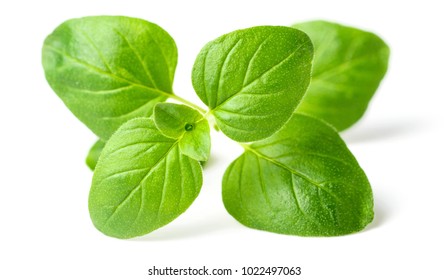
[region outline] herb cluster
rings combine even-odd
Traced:
[[[350,127],[362,116],[387,69],[389,49],[381,39],[372,33],[324,21],[312,21],[288,27],[276,26],[260,26],[231,32],[206,44],[198,55],[192,70],[192,82],[197,95],[208,108],[204,109],[174,94],[172,87],[177,60],[177,49],[174,41],[167,32],[155,24],[140,19],[117,16],[99,16],[68,20],[55,29],[45,40],[42,59],[46,77],[51,87],[78,119],[99,137],[85,161],[94,172],[89,197],[89,211],[94,225],[104,234],[119,238],[130,238],[146,234],[169,223],[188,209],[200,192],[203,177],[201,163],[208,160],[211,146],[210,127],[214,127],[244,147],[244,153],[227,168],[222,181],[222,194],[225,207],[234,218],[248,227],[280,233],[304,236],[331,236],[347,234],[361,230],[373,219],[373,196],[367,177],[337,132]],[[168,98],[177,103],[167,103]]]

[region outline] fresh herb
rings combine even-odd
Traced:
[[[228,212],[244,225],[273,232],[305,236],[330,236],[346,234],[362,230],[373,218],[373,197],[367,177],[334,128],[325,121],[341,129],[353,124],[360,116],[346,112],[346,106],[365,108],[386,70],[388,49],[373,39],[372,34],[324,22],[313,22],[299,25],[295,28],[276,26],[262,26],[234,31],[210,42],[200,51],[192,71],[193,87],[202,101],[208,106],[208,111],[174,94],[172,87],[177,58],[177,48],[168,33],[158,26],[140,19],[124,17],[100,16],[69,20],[59,26],[45,41],[43,49],[43,65],[48,82],[70,110],[100,138],[90,150],[86,162],[94,172],[89,199],[89,211],[94,225],[104,234],[119,238],[130,238],[146,234],[169,223],[185,211],[197,197],[202,185],[202,163],[209,159],[211,144],[209,126],[213,126],[244,147],[245,152],[228,167],[223,180],[223,200]],[[165,103],[168,98],[184,104]],[[345,98],[343,88],[351,98]],[[379,51],[378,57],[370,58]],[[316,116],[305,116],[301,112]]]

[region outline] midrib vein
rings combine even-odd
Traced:
[[[129,84],[135,86],[147,89],[148,90],[155,92],[168,98],[173,98],[174,94],[168,93],[156,88],[152,88],[146,85],[142,84],[136,83],[130,80],[120,76],[118,76],[112,72],[108,72],[103,70],[102,69],[70,55],[65,52],[53,47],[49,45],[45,45],[45,47],[50,49],[55,52],[71,60],[92,70],[103,75],[105,75],[121,81]]]
[[[142,188],[142,183],[151,175],[154,170],[166,157],[171,151],[174,147],[175,148],[179,141],[178,139],[177,141],[173,143],[173,144],[164,155],[162,155],[154,165],[149,169],[147,173],[139,182],[129,193],[116,207],[113,212],[105,222],[103,226],[104,227],[106,227],[109,222],[126,201]]]
[[[284,58],[279,62],[264,72],[256,78],[247,84],[243,84],[241,89],[237,92],[231,95],[226,99],[209,111],[211,112],[215,111],[238,95],[241,94],[248,88],[257,82],[263,77],[281,66],[288,60],[296,54],[304,45],[301,45],[292,52],[285,58]],[[248,69],[247,68],[246,72],[250,70]]]
[[[292,169],[284,164],[277,161],[262,154],[256,150],[250,147],[251,146],[244,145],[245,150],[251,152],[257,156],[266,160],[276,165],[285,169],[295,175],[296,175],[319,188],[321,187],[320,184],[314,181],[304,174]]]

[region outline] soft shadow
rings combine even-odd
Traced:
[[[351,144],[369,142],[384,140],[399,137],[417,132],[428,128],[430,125],[419,120],[395,121],[391,121],[386,123],[364,123],[358,126],[353,127],[341,133],[342,138],[348,143]]]
[[[228,217],[224,218],[218,215],[214,216],[209,215],[202,218],[202,219],[193,221],[193,222],[186,224],[176,225],[172,225],[165,227],[150,234],[140,237],[132,239],[134,241],[166,241],[182,239],[194,238],[206,235],[208,235],[213,232],[218,232],[240,227],[237,222]]]

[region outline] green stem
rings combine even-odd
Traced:
[[[170,98],[174,99],[184,104],[194,108],[204,114],[207,112],[206,110],[195,104],[179,96],[172,94],[174,95],[170,95]]]
[[[245,151],[252,151],[252,148],[249,147],[249,144],[242,143],[240,142],[235,142],[237,143],[242,147],[243,147]]]

